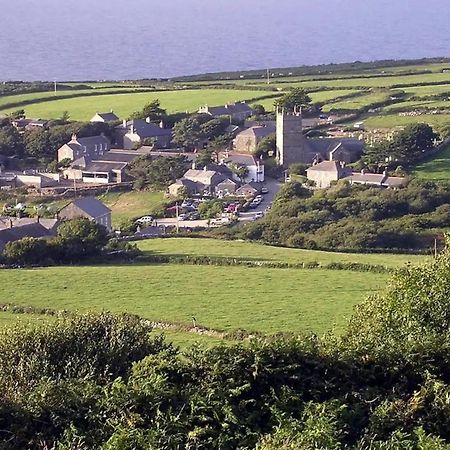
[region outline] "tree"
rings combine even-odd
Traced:
[[[248,175],[249,174],[249,170],[246,166],[234,163],[231,163],[229,166],[230,170],[243,182]]]
[[[41,157],[54,157],[55,154],[50,144],[49,133],[47,130],[34,130],[30,131],[26,131],[24,134],[24,142],[27,155],[38,158]]]
[[[212,149],[207,148],[202,150],[197,154],[197,156],[195,161],[198,168],[203,167],[213,162],[213,153],[214,153]]]
[[[199,123],[196,119],[186,118],[176,123],[173,128],[173,136],[172,140],[174,144],[182,147],[187,150],[192,150],[198,146],[201,136],[201,131]]]
[[[212,119],[200,125],[200,133],[202,137],[209,140],[217,137],[225,133],[226,129],[229,124],[229,119],[221,117],[219,118]]]
[[[275,107],[281,107],[287,110],[294,110],[295,108],[299,108],[304,107],[310,104],[312,100],[305,90],[301,88],[293,88],[291,91],[285,94],[274,102]]]
[[[25,148],[22,136],[13,125],[7,125],[0,128],[0,155],[9,156],[15,156],[22,157],[24,153]]]
[[[30,265],[39,264],[48,257],[48,247],[47,243],[44,239],[32,238],[24,238],[17,241],[7,243],[3,251],[3,255],[9,264]]]
[[[57,234],[57,238],[54,239],[54,244],[62,247],[65,257],[69,260],[79,260],[86,257],[97,256],[108,241],[108,233],[105,227],[96,223],[86,218],[78,218],[64,222],[58,227]]]
[[[150,187],[164,188],[168,186],[177,179],[182,177],[188,166],[187,160],[184,156],[166,157],[158,157],[154,158],[150,155],[144,155],[131,162],[127,169],[127,173],[135,180],[134,185],[136,189],[142,189]]]
[[[149,118],[150,122],[157,123],[164,119],[166,115],[166,109],[161,108],[160,99],[155,99],[145,105],[141,111],[137,111],[130,116],[130,119],[145,119]]]
[[[254,115],[257,116],[264,115],[266,112],[265,107],[261,104],[255,104],[252,106],[253,112],[254,110]]]
[[[211,201],[204,202],[200,204],[198,208],[198,212],[201,218],[204,219],[211,219],[216,217],[223,212],[223,206],[221,201],[217,200],[209,200]]]
[[[259,157],[259,156],[263,156],[263,158],[266,158],[272,156],[276,153],[276,133],[273,133],[263,138],[257,145],[255,155]]]
[[[70,119],[70,115],[68,111],[66,109],[62,114],[60,120],[64,123],[68,123]]]

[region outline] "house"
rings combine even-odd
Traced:
[[[11,188],[26,187],[38,189],[57,186],[60,181],[60,173],[45,173],[33,172],[29,173],[19,172],[0,172],[0,188]]]
[[[130,149],[146,144],[146,140],[153,140],[156,147],[161,148],[170,148],[172,137],[172,130],[164,127],[163,121],[158,125],[151,122],[149,118],[145,120],[139,119],[135,119],[128,121],[123,120],[123,123],[115,128],[115,134],[117,145],[122,148],[126,149]]]
[[[224,196],[231,195],[235,193],[239,186],[238,183],[234,181],[229,178],[227,178],[218,184],[215,188],[215,194],[218,196]]]
[[[330,160],[332,161],[324,161],[316,164],[307,169],[307,176],[308,180],[314,181],[318,188],[326,188],[330,186],[332,181],[337,181],[348,176],[352,173],[351,169],[345,167],[345,162]]]
[[[403,177],[394,177],[388,176],[386,170],[381,174],[368,173],[363,169],[359,172],[354,172],[350,175],[342,179],[347,181],[351,184],[359,184],[376,186],[389,188],[393,188],[400,187],[406,184],[407,179]]]
[[[137,237],[147,238],[152,237],[157,237],[162,236],[166,234],[166,227],[164,226],[150,226],[142,228],[138,226],[138,228],[134,235]]]
[[[184,174],[183,179],[188,180],[194,182],[198,184],[198,186],[203,186],[203,191],[209,194],[214,194],[216,186],[226,178],[223,174],[213,170],[208,170],[206,166],[203,170],[194,169],[190,169]]]
[[[47,127],[48,121],[44,120],[36,119],[22,118],[18,118],[20,119],[16,119],[11,122],[13,126],[19,130],[25,130],[30,131],[35,130],[44,129]]]
[[[265,126],[253,126],[237,134],[233,142],[233,147],[236,152],[243,153],[254,153],[257,149],[258,144],[266,137],[270,135],[275,133],[276,129],[275,124],[269,124]]]
[[[199,108],[198,113],[201,114],[207,114],[213,117],[228,116],[233,120],[241,122],[253,115],[253,109],[245,102],[240,102],[236,103],[233,103],[222,106],[211,107],[207,105]]]
[[[253,197],[258,194],[259,194],[261,189],[259,185],[253,182],[249,182],[251,183],[247,183],[240,187],[235,191],[235,195],[237,196],[248,197]]]
[[[17,241],[26,237],[39,238],[49,238],[55,236],[58,222],[56,219],[26,218],[21,219],[17,218],[0,217],[0,252],[3,251],[7,243]]]
[[[72,134],[72,140],[58,149],[58,162],[68,159],[74,161],[84,156],[94,159],[97,157],[102,155],[110,150],[111,144],[108,138],[102,134],[97,136],[78,138],[76,134]]]
[[[168,187],[168,192],[171,196],[176,197],[180,196],[180,190],[185,188],[190,195],[194,195],[203,193],[204,189],[204,185],[199,184],[193,181],[182,178],[177,180]]]
[[[81,181],[85,183],[105,184],[112,183],[122,183],[130,180],[126,172],[127,166],[138,157],[150,153],[145,150],[131,150],[113,149],[94,159],[84,156],[72,162],[70,166],[63,170],[64,177],[68,179]]]
[[[90,122],[95,122],[106,123],[115,122],[120,120],[118,116],[111,110],[109,113],[98,113],[98,112],[91,118]]]
[[[100,201],[94,197],[83,197],[75,200],[65,207],[60,210],[58,214],[59,218],[68,220],[83,217],[94,221],[99,224],[104,226],[110,232],[112,228],[111,210]]]
[[[276,138],[277,157],[279,164],[286,168],[295,163],[309,164],[332,160],[338,160],[348,163],[356,161],[362,153],[364,148],[364,141],[355,139],[323,138],[307,138],[303,133],[304,129],[302,115],[300,110],[295,110],[292,112],[288,112],[283,109],[277,109]]]
[[[264,182],[265,176],[264,169],[264,165],[261,161],[250,154],[245,154],[233,152],[224,152],[219,154],[219,158],[221,163],[229,168],[234,166],[237,167],[246,167],[248,171],[247,175],[241,179],[240,177],[233,173],[232,176],[234,180],[244,182],[242,183],[257,182]]]

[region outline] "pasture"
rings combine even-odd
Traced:
[[[170,256],[201,256],[234,258],[248,260],[296,263],[302,263],[317,262],[322,265],[338,262],[345,263],[351,262],[385,266],[391,268],[400,267],[408,263],[419,264],[427,260],[428,256],[414,255],[384,254],[364,254],[344,253],[299,249],[276,247],[251,242],[193,238],[163,238],[142,241],[138,242],[138,247],[143,251],[152,254]]]
[[[422,163],[416,166],[414,170],[413,175],[423,179],[432,180],[437,180],[450,181],[450,145],[449,145],[437,154],[430,160]]]
[[[129,117],[134,111],[139,110],[147,103],[158,98],[164,108],[170,113],[190,111],[194,112],[202,105],[219,105],[231,102],[247,100],[254,100],[269,95],[277,95],[272,91],[243,90],[223,89],[195,89],[197,90],[154,91],[135,93],[118,93],[109,95],[87,96],[68,99],[45,101],[28,105],[24,107],[27,117],[38,117],[48,119],[61,117],[65,110],[69,112],[71,120],[89,120],[96,112],[113,110],[121,118]],[[18,108],[11,108],[0,112],[6,114]]]
[[[444,114],[425,114],[413,116],[400,116],[395,113],[390,114],[372,115],[364,120],[364,124],[366,128],[391,128],[403,126],[413,123],[427,123],[434,127],[443,125],[450,122],[450,115]]]
[[[150,319],[191,325],[193,315],[198,324],[218,329],[231,330],[242,329],[267,333],[312,331],[320,334],[334,327],[341,328],[351,313],[353,307],[368,294],[381,288],[386,282],[387,276],[383,274],[324,270],[295,270],[231,267],[163,265],[136,265],[119,266],[59,267],[0,271],[0,281],[3,297],[18,305],[85,311],[108,310],[114,312],[128,312]]]

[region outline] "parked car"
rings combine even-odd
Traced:
[[[255,221],[257,219],[259,219],[264,217],[264,213],[259,211],[260,212],[256,212],[254,216]]]
[[[178,219],[182,221],[190,219],[189,218],[189,214],[187,213],[182,213],[184,214],[180,214],[178,217]]]
[[[154,220],[155,219],[151,216],[143,216],[135,221],[137,224],[144,225],[152,223]]]
[[[196,212],[192,212],[188,214],[188,219],[191,220],[198,220],[200,217],[198,213]]]
[[[212,219],[210,221],[210,225],[213,226],[219,226],[226,225],[230,222],[228,218],[224,217],[220,217],[222,218],[218,218]]]
[[[269,191],[267,187],[263,186],[261,189],[261,193],[263,194],[267,194]]]

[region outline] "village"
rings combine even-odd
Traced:
[[[363,138],[335,137],[306,137],[305,132],[318,125],[330,124],[331,119],[322,114],[315,118],[303,118],[301,105],[277,106],[275,120],[255,119],[255,111],[245,101],[216,107],[205,106],[200,108],[197,114],[206,118],[230,121],[224,131],[230,143],[215,147],[206,161],[201,156],[209,141],[203,141],[190,151],[173,144],[173,130],[165,126],[164,122],[154,123],[149,118],[141,119],[121,120],[113,111],[95,114],[89,122],[113,125],[113,136],[109,139],[105,134],[83,137],[73,134],[70,141],[58,148],[56,157],[60,170],[52,172],[29,169],[21,172],[8,170],[8,162],[5,158],[0,166],[0,189],[4,192],[13,192],[17,189],[24,189],[44,199],[48,196],[67,198],[67,205],[55,214],[54,218],[30,216],[22,205],[5,205],[0,221],[0,251],[7,243],[26,237],[43,238],[54,235],[57,225],[62,220],[83,216],[104,226],[121,237],[122,231],[112,227],[111,210],[94,196],[101,192],[132,189],[134,179],[129,173],[130,164],[142,157],[152,159],[182,157],[190,167],[166,189],[166,197],[174,200],[165,217],[154,218],[149,214],[136,218],[135,237],[151,237],[164,235],[173,231],[207,228],[261,219],[270,210],[272,202],[283,182],[291,181],[290,168],[300,164],[305,167],[304,183],[311,189],[324,189],[341,179],[353,184],[373,185],[382,188],[395,188],[403,185],[407,179],[382,173],[371,173],[366,170],[355,171],[349,166],[361,157],[364,147]],[[19,130],[28,130],[47,126],[45,121],[21,118],[11,122]],[[215,199],[221,200],[221,210],[201,218],[197,206]],[[265,158],[275,159],[278,165],[278,173],[268,175],[265,170]],[[257,152],[263,142],[268,142],[265,156]]]

